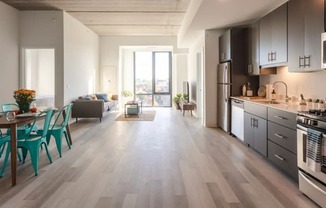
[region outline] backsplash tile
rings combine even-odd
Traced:
[[[277,74],[273,75],[260,75],[260,85],[272,84],[276,81],[284,81],[288,86],[288,94],[290,97],[294,96],[299,97],[300,94],[304,94],[305,98],[320,99],[326,99],[326,71],[322,71],[307,73],[289,73],[287,67],[279,67],[277,70]],[[283,95],[285,94],[285,86],[276,84],[275,89],[276,93]]]

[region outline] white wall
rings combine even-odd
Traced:
[[[204,48],[205,48],[205,35],[204,31],[203,31],[200,36],[199,35],[193,45],[189,47],[188,62],[188,72],[189,92],[189,100],[195,102],[197,102],[197,97],[200,95],[197,95],[197,88],[200,86],[197,86],[198,82],[197,77],[198,79],[197,62],[197,55],[198,53],[202,53]],[[197,111],[200,110],[198,105],[194,112],[194,115],[197,116]],[[203,116],[203,122],[204,126],[206,123],[206,119],[204,114]]]
[[[173,81],[172,81],[174,88],[172,93],[173,96],[178,93],[183,93],[183,81],[188,81],[188,63],[187,65],[188,59],[188,55],[186,54],[174,54],[175,65],[174,68],[177,69],[173,71],[175,72],[173,75]]]
[[[17,10],[7,5],[0,1],[0,64],[1,62],[0,71],[0,103],[9,103],[14,102],[13,94],[14,90],[19,89],[19,14]]]
[[[299,97],[300,94],[303,94],[305,98],[320,99],[326,99],[326,95],[325,91],[326,87],[326,71],[315,72],[311,73],[292,73],[288,72],[287,67],[283,67],[278,69],[276,75],[270,75],[260,76],[260,85],[272,84],[276,81],[284,81],[288,86],[288,96],[294,96]],[[285,94],[285,87],[280,84],[276,84],[275,89],[276,93],[283,95]]]
[[[205,103],[204,112],[206,115],[206,126],[211,127],[217,127],[218,125],[217,116],[218,118],[217,105],[218,94],[217,89],[217,66],[219,62],[219,50],[218,52],[219,45],[218,41],[219,37],[223,34],[223,31],[215,30],[207,30],[205,33],[205,59],[204,82],[204,89],[205,87],[204,97]]]
[[[64,83],[63,48],[63,11],[20,11],[20,43],[21,47],[26,48],[55,48],[55,106],[64,106]]]
[[[107,83],[110,79],[110,92],[117,93],[119,92],[118,82],[119,76],[118,71],[119,73],[119,64],[120,62],[119,57],[120,51],[120,47],[125,46],[172,46],[173,50],[177,50],[176,44],[177,40],[176,37],[164,37],[154,36],[150,37],[144,36],[100,36],[100,91],[107,91]]]
[[[77,96],[91,94],[99,91],[99,39],[98,35],[93,32],[85,26],[68,14],[64,12],[64,84],[63,82],[64,90],[64,104],[68,103],[77,98]]]
[[[128,47],[129,48],[122,48],[121,51],[122,60],[121,73],[122,77],[121,82],[121,90],[127,90],[133,93],[134,91],[134,56],[133,58],[134,52],[135,50]],[[129,100],[131,99],[130,97]]]

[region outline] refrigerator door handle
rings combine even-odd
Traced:
[[[224,74],[225,78],[224,76],[224,82],[227,83],[228,81],[228,66],[226,65],[224,69]]]

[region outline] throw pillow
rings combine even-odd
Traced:
[[[106,102],[108,102],[108,99],[107,94],[103,93],[99,94],[96,94],[97,99],[101,99],[105,101]]]
[[[114,100],[118,100],[118,95],[112,95],[111,99]]]
[[[92,100],[92,97],[89,95],[87,95],[83,98],[86,100]]]

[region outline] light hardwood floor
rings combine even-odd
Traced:
[[[218,129],[201,127],[199,119],[192,117],[187,113],[183,118],[182,113],[170,108],[157,108],[155,121],[113,121],[120,113],[113,112],[103,118],[101,123],[96,119],[84,119],[71,125],[73,141],[72,149],[68,150],[64,141],[63,146],[63,157],[59,158],[53,142],[50,149],[53,159],[53,163],[49,165],[44,150],[41,155],[39,176],[35,177],[32,168],[30,159],[18,166],[18,185],[11,188],[10,167],[8,166],[4,177],[0,179],[0,206],[9,208],[24,207],[93,208],[211,208],[220,207],[267,208],[318,207],[299,191],[296,184],[272,166],[262,157],[232,137]]]

